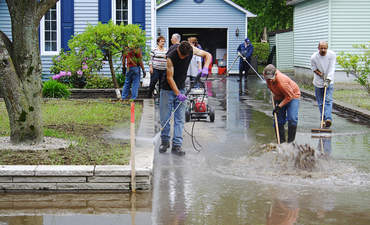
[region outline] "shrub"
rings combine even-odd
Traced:
[[[117,73],[117,80],[119,87],[123,87],[125,80],[125,76],[122,75],[122,73]]]
[[[354,54],[341,52],[337,57],[337,61],[340,66],[343,67],[347,74],[352,74],[356,77],[356,81],[364,87],[367,91],[370,96],[370,41],[366,44],[354,45],[353,47],[357,49],[360,49],[361,53],[359,54]]]
[[[258,64],[266,65],[267,63],[268,58],[269,54],[269,43],[253,42],[254,49],[253,56],[257,57]]]
[[[114,87],[112,81],[112,79],[108,77],[99,76],[98,74],[91,74],[86,76],[87,78],[87,83],[86,88],[92,89],[97,88],[112,88]]]
[[[50,69],[52,74],[56,74],[51,78],[65,84],[73,88],[83,88],[86,84],[86,79],[84,75],[89,73],[91,67],[88,66],[85,61],[81,59],[81,58],[70,51],[65,53],[62,49],[58,56],[53,57],[52,62],[53,60],[53,65]]]
[[[50,80],[48,81],[43,83],[43,89],[42,91],[43,97],[58,98],[68,98],[70,95],[71,94],[66,85],[59,82],[55,80]]]

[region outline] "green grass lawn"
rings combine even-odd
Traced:
[[[123,124],[128,130],[130,126],[130,105],[119,102],[112,102],[108,100],[64,100],[54,99],[44,101],[42,107],[42,116],[44,127],[44,135],[47,136],[61,138],[74,141],[74,144],[64,150],[26,151],[1,150],[0,160],[0,164],[5,165],[14,165],[18,164],[33,165],[108,165],[114,164],[119,165],[128,164],[129,160],[129,156],[130,146],[127,140],[104,139],[103,134],[109,131],[112,127]],[[8,116],[4,102],[0,102],[0,136],[9,136],[10,132]],[[135,104],[136,121],[140,121],[142,106],[141,104]]]
[[[365,89],[360,86],[361,85],[350,83],[351,84],[339,83],[338,84],[334,84],[334,86],[333,99],[339,101],[346,103],[365,109],[370,110],[370,96]],[[306,90],[308,90],[314,92],[314,87],[311,83],[311,85],[303,84],[299,84],[300,87]]]

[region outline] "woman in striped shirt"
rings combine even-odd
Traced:
[[[157,39],[157,47],[152,50],[150,54],[151,55],[151,59],[149,64],[151,77],[150,81],[149,92],[148,97],[151,98],[156,84],[159,80],[159,84],[161,84],[161,81],[166,78],[166,60],[167,62],[166,55],[167,51],[164,47],[165,42],[165,38],[163,36],[159,36]]]

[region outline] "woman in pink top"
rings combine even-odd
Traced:
[[[298,120],[299,99],[301,94],[298,85],[286,75],[277,70],[271,63],[264,68],[263,74],[269,88],[273,94],[275,102],[275,108],[272,114],[277,113],[278,124],[280,139],[281,143],[285,142],[285,131],[284,126],[287,120],[288,122],[288,143],[293,142],[295,138]]]

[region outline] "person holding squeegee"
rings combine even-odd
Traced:
[[[159,148],[159,152],[162,153],[166,152],[170,145],[170,123],[167,123],[173,114],[174,116],[174,125],[172,141],[172,147],[171,152],[181,156],[186,154],[182,149],[183,131],[185,120],[185,109],[186,105],[183,103],[187,98],[185,94],[185,81],[187,77],[187,71],[193,55],[194,54],[205,58],[205,63],[203,69],[199,71],[202,77],[208,75],[208,68],[212,58],[211,54],[190,45],[188,41],[183,41],[179,44],[175,44],[167,53],[167,66],[166,79],[163,80],[160,93],[160,121],[162,129],[160,137],[161,137],[161,144]]]
[[[278,131],[280,138],[280,143],[285,142],[285,131],[284,126],[287,120],[288,122],[288,143],[293,142],[295,139],[298,121],[298,114],[300,98],[301,94],[298,85],[286,75],[277,70],[274,65],[270,64],[264,68],[263,73],[265,79],[268,87],[272,92],[275,105],[273,112],[273,116],[276,112],[277,116],[278,126]]]
[[[315,94],[319,109],[321,118],[322,113],[324,113],[323,120],[324,124],[323,128],[329,128],[332,124],[332,110],[333,100],[332,96],[334,89],[334,78],[336,59],[336,54],[332,51],[328,49],[328,43],[325,41],[320,41],[318,47],[318,51],[314,53],[311,57],[311,68],[314,74],[313,83],[315,90]],[[326,88],[324,112],[322,112],[325,89]]]

